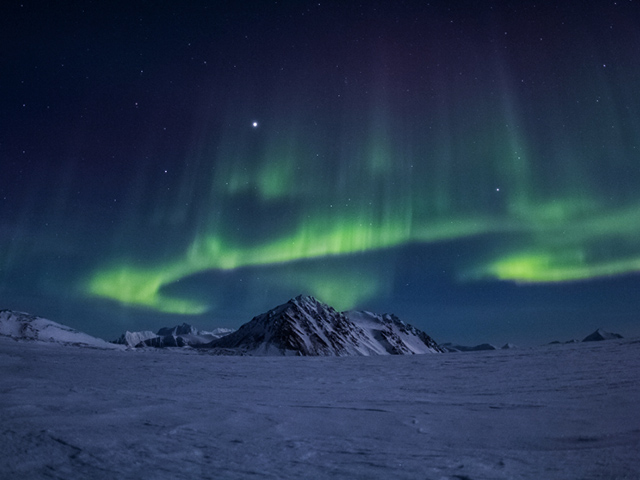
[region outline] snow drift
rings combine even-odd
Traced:
[[[174,480],[315,479],[488,479],[499,480],[634,479],[640,470],[640,417],[637,410],[640,393],[640,342],[636,339],[490,351],[478,354],[323,357],[213,357],[191,349],[124,352],[92,348],[52,347],[47,342],[16,342],[0,336],[0,410],[3,414],[0,432],[0,477],[8,479]]]

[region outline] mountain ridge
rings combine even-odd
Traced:
[[[10,310],[0,310],[0,335],[12,338],[16,340],[27,340],[63,344],[105,349],[117,349],[121,347],[104,340],[79,331],[65,325],[29,313]]]
[[[338,312],[332,307],[319,301],[311,296],[300,295],[262,314],[258,315],[234,332],[200,347],[226,352],[230,350],[249,355],[291,355],[314,356],[379,355],[429,353],[440,353],[444,351],[427,334],[389,314],[380,315],[367,312]]]
[[[127,331],[111,343],[126,345],[132,348],[145,346],[158,348],[171,347],[193,347],[208,343],[235,330],[224,328],[217,328],[212,331],[206,331],[200,330],[189,324],[184,323],[173,327],[165,327],[161,328],[155,333],[151,331],[141,331],[133,332]]]

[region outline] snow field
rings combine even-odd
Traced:
[[[640,476],[640,368],[640,341],[622,340],[485,352],[382,357],[220,357],[190,350],[101,350],[0,338],[0,407],[2,414],[0,442],[0,470],[4,478],[125,479],[358,478],[441,479],[634,479]]]

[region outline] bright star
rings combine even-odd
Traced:
[[[252,124],[253,127],[256,128],[258,127],[258,122],[256,121],[255,120]]]

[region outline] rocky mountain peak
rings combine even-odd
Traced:
[[[310,296],[300,295],[254,318],[235,332],[208,344],[209,348],[229,350],[234,349],[243,354],[282,355],[370,355],[438,352],[442,351],[428,335],[388,314],[378,315],[365,312],[338,312],[332,307]]]

